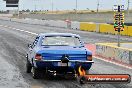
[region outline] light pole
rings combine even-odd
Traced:
[[[54,4],[53,0],[52,0],[51,5],[52,3],[51,7],[52,5],[52,14],[54,9]]]
[[[37,10],[37,5],[35,3],[35,7],[34,8],[36,12]]]
[[[78,4],[78,0],[76,0],[76,13],[77,15]]]
[[[37,11],[37,0],[34,0],[34,10]]]
[[[44,5],[42,4],[42,8],[41,6],[42,10],[43,12],[44,10],[45,4]],[[45,3],[45,2],[45,0],[41,0],[43,1],[41,3]]]
[[[100,6],[99,1],[99,0],[97,2],[97,14],[99,10],[99,4]]]

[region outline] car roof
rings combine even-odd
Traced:
[[[81,37],[79,35],[71,33],[40,33],[39,36],[72,36]]]

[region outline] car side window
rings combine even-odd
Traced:
[[[37,36],[34,42],[33,43],[32,48],[34,48],[37,44],[40,37],[41,36]]]

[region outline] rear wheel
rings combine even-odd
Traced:
[[[26,67],[26,71],[27,73],[31,73],[32,66],[30,62],[29,62],[27,58]]]
[[[82,77],[79,78],[79,83],[82,84],[86,84],[87,80],[86,78],[82,76]]]
[[[40,77],[40,72],[38,68],[32,67],[32,77],[35,79],[39,79]]]

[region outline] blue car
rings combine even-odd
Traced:
[[[51,74],[55,76],[58,75],[72,75],[76,76],[79,72],[78,73],[78,68],[81,66],[87,73],[90,68],[91,68],[93,62],[92,57],[92,52],[85,48],[83,43],[80,39],[80,36],[75,34],[69,33],[42,33],[38,35],[32,44],[28,44],[27,60],[26,67],[26,71],[27,73],[31,73],[32,71],[32,75],[34,79],[40,78],[40,75],[45,74]]]

